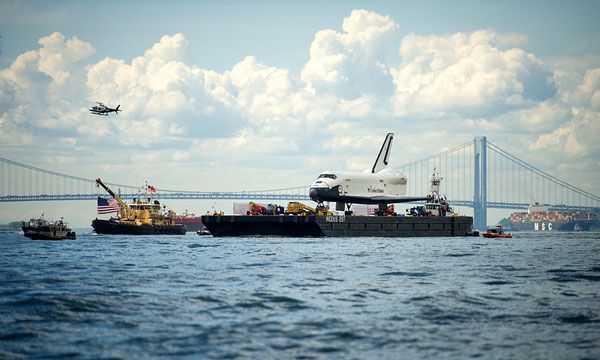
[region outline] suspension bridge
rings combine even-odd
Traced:
[[[396,167],[408,177],[408,195],[421,195],[429,192],[429,179],[435,168],[443,179],[441,191],[453,206],[473,208],[475,228],[486,228],[488,208],[525,209],[534,202],[547,206],[554,210],[565,211],[600,211],[600,197],[562,180],[526,162],[482,137],[477,137],[471,141],[431,156]],[[0,157],[0,202],[79,200],[94,200],[106,194],[95,186],[95,180],[61,173],[28,165]],[[189,191],[164,189],[152,196],[158,199],[267,200],[290,200],[308,201],[308,186],[252,191],[218,192]],[[140,197],[139,186],[111,183],[106,184],[117,192],[125,199]]]

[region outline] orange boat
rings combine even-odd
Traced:
[[[495,228],[491,228],[487,229],[487,231],[482,234],[483,237],[490,238],[512,238],[512,234],[508,233],[504,233],[504,232],[501,226],[496,226]]]

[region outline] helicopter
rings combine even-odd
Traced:
[[[92,114],[99,115],[107,116],[111,112],[115,112],[117,115],[120,110],[120,105],[119,105],[115,108],[110,108],[100,102],[96,102],[97,104],[88,109]]]

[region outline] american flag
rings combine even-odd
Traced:
[[[97,208],[98,214],[109,214],[111,213],[120,211],[120,207],[117,201],[113,199],[107,199],[100,197],[98,197],[97,202]]]

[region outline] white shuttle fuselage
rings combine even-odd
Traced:
[[[373,167],[362,173],[354,172],[326,171],[321,173],[311,186],[309,192],[311,199],[316,202],[331,201],[349,204],[378,204],[383,205],[393,203],[407,202],[427,199],[427,197],[406,196],[407,188],[407,177],[396,170],[387,167],[393,137],[393,133],[387,135]]]
[[[374,204],[382,202],[391,203],[389,200],[396,199],[406,195],[407,180],[405,176],[393,169],[384,169],[377,173],[363,173],[341,172],[328,171],[321,173],[317,179],[311,186],[311,198],[318,198],[322,201],[342,201],[348,203],[361,203]]]

